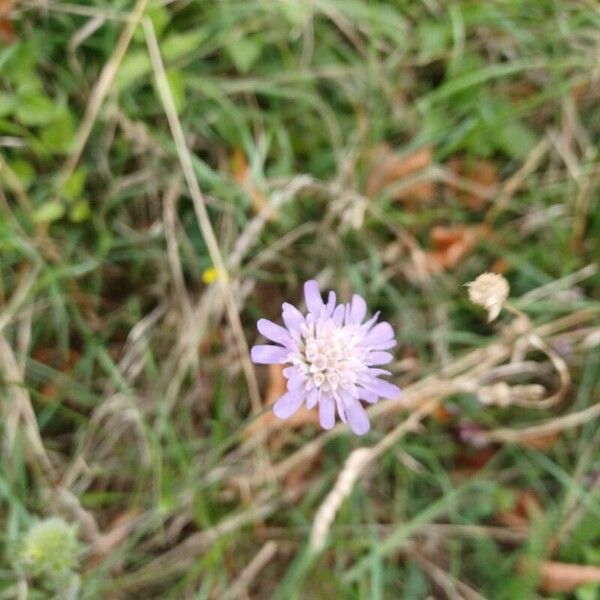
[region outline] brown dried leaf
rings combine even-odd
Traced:
[[[538,496],[533,490],[519,490],[514,504],[511,510],[503,511],[496,514],[496,520],[502,524],[509,527],[527,527],[534,515],[542,512],[542,507]]]
[[[433,249],[425,253],[427,264],[431,271],[435,272],[455,268],[467,254],[474,250],[480,242],[490,231],[487,225],[466,226],[461,225],[452,227],[436,226],[431,229],[429,235],[431,245]]]
[[[498,173],[495,164],[489,161],[480,159],[466,161],[458,157],[454,157],[448,161],[448,166],[452,173],[456,176],[467,180],[473,184],[473,188],[468,190],[460,188],[457,186],[449,186],[459,200],[473,210],[480,210],[486,207],[488,203],[484,193],[477,193],[478,188],[485,190],[490,190],[496,187],[498,183]]]
[[[404,178],[416,175],[432,163],[432,149],[424,148],[409,154],[402,154],[394,153],[386,144],[375,149],[372,155],[372,168],[368,176],[365,190],[367,197],[374,198],[391,185],[400,181]],[[408,201],[412,200],[423,201],[430,200],[435,192],[435,186],[431,180],[415,182],[393,192],[392,198],[397,201]]]
[[[275,214],[267,199],[266,195],[261,191],[252,177],[252,173],[246,156],[241,149],[237,148],[233,152],[230,161],[230,167],[233,178],[244,190],[251,198],[254,210],[258,213],[265,209],[267,210],[269,220],[275,219]]]
[[[550,449],[552,447],[560,440],[561,436],[562,435],[558,432],[553,433],[541,436],[529,438],[522,440],[521,443],[523,446],[530,447],[542,451]]]
[[[561,593],[570,592],[582,585],[592,583],[600,583],[600,567],[596,566],[582,565],[565,563],[550,561],[543,561],[539,566],[539,572],[540,578],[539,587],[541,591],[548,593]]]
[[[0,0],[0,41],[7,45],[13,43],[17,38],[12,21],[8,16],[14,6],[14,0]]]

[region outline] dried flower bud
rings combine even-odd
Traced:
[[[485,308],[488,313],[488,322],[495,320],[498,316],[509,294],[510,289],[507,281],[503,276],[495,273],[488,272],[480,275],[473,281],[467,284],[469,297],[470,301]]]

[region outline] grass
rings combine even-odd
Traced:
[[[600,9],[595,1],[365,2],[358,0],[273,1],[63,3],[30,1],[13,5],[0,19],[0,395],[2,442],[0,474],[0,598],[228,598],[596,598],[599,583],[576,586],[562,573],[560,590],[547,581],[553,563],[600,566],[599,421],[585,418],[600,400],[600,279],[594,266],[600,256],[598,64]],[[314,276],[346,298],[355,290],[396,327],[399,339],[393,379],[405,389],[403,410],[388,402],[376,405],[371,433],[356,439],[342,426],[325,435],[311,421],[275,427],[262,403],[279,384],[275,372],[249,365],[246,349],[257,337],[254,323],[261,315],[277,320],[281,301],[299,301],[302,282]],[[54,514],[77,526],[83,550],[73,589],[53,589],[18,560],[25,534],[37,520]],[[503,272],[511,285],[511,302],[526,318],[504,311],[497,322],[486,325],[484,312],[469,303],[463,285],[487,269]],[[544,397],[560,394],[551,406],[483,406],[477,398],[483,387],[498,382],[544,385]],[[318,553],[311,544],[313,524],[354,450],[369,448],[367,467],[345,467],[353,482],[340,496]]]

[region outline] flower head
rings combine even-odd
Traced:
[[[71,572],[77,566],[80,547],[77,538],[77,528],[65,522],[61,517],[51,517],[33,524],[24,537],[20,554],[20,559],[26,570],[35,576],[42,576],[52,578],[59,578]]]
[[[377,366],[391,362],[393,357],[387,350],[397,345],[391,325],[386,322],[377,323],[379,312],[364,323],[367,307],[365,300],[359,295],[354,295],[350,303],[336,305],[336,294],[331,290],[326,305],[322,300],[316,280],[305,282],[304,291],[308,312],[305,316],[295,307],[287,303],[282,306],[283,327],[263,318],[257,322],[258,331],[276,344],[256,345],[251,350],[252,361],[259,364],[286,364],[283,372],[288,381],[286,393],[276,401],[273,407],[274,414],[281,419],[289,418],[304,404],[310,409],[318,405],[320,421],[323,428],[330,429],[334,426],[336,408],[340,418],[358,435],[365,434],[370,428],[368,416],[360,401],[375,403],[381,398],[397,399],[401,393],[398,387],[380,378],[391,373]]]
[[[508,297],[510,290],[508,283],[504,277],[496,273],[487,272],[480,275],[473,281],[466,284],[470,301],[477,305],[484,307],[488,313],[488,322],[495,320],[498,316],[502,308]]]

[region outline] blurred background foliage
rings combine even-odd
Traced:
[[[317,275],[343,295],[360,292],[396,326],[400,342],[394,379],[404,387],[443,370],[467,352],[484,349],[508,335],[510,318],[493,327],[467,300],[463,284],[487,269],[505,274],[518,304],[538,326],[576,315],[571,324],[549,341],[568,367],[573,382],[560,405],[549,410],[483,407],[474,393],[453,394],[425,424],[389,451],[343,505],[319,565],[305,565],[302,554],[315,512],[353,448],[374,443],[403,416],[377,420],[366,441],[338,435],[302,468],[247,489],[239,482],[291,456],[319,434],[310,415],[285,426],[253,415],[232,333],[224,314],[218,280],[183,179],[141,22],[137,26],[98,112],[88,113],[100,77],[113,62],[122,32],[135,11],[132,2],[1,1],[0,14],[0,356],[3,456],[0,471],[0,598],[54,595],[18,561],[20,542],[39,517],[60,514],[76,525],[85,547],[76,567],[81,579],[68,593],[83,598],[221,598],[246,591],[234,587],[259,548],[273,539],[278,544],[258,577],[245,585],[249,597],[356,598],[598,598],[598,577],[582,582],[564,566],[600,567],[599,433],[596,422],[529,444],[477,445],[475,431],[522,425],[588,407],[600,400],[600,354],[597,335],[600,282],[594,266],[600,255],[598,188],[600,5],[593,0],[395,1],[331,0],[208,0],[140,1],[158,39],[169,85],[221,250],[231,266],[230,278],[250,343],[258,316],[277,318],[282,300],[298,301],[302,282]],[[551,391],[558,383],[547,356],[529,351],[532,373],[519,375],[525,384],[533,377]],[[257,369],[266,404],[281,386],[280,374]],[[91,126],[80,159],[69,167],[86,122]],[[392,531],[407,536],[376,551]],[[50,465],[35,448],[36,428]],[[557,280],[565,281],[544,294],[534,291]],[[552,536],[568,523],[559,543]]]

